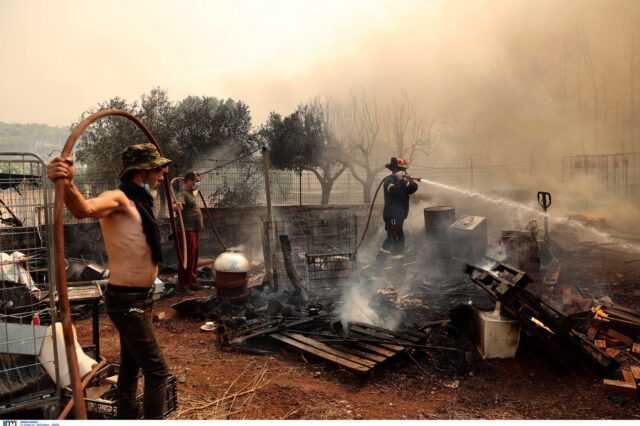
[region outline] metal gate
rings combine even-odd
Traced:
[[[53,410],[45,413],[45,417],[55,414],[60,402],[61,388],[54,383],[60,383],[59,376],[56,333],[51,333],[49,326],[56,321],[54,261],[53,263],[52,187],[46,177],[46,165],[40,157],[32,153],[0,152],[0,417],[6,418],[9,413],[40,408]]]

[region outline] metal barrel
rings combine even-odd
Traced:
[[[215,287],[217,291],[217,295],[222,298],[228,299],[232,304],[241,304],[246,300],[249,295],[249,292],[247,287],[248,277],[246,272],[226,272],[216,271]]]
[[[428,235],[441,236],[446,233],[446,231],[451,224],[455,221],[455,208],[452,206],[436,206],[424,208],[425,231]]]
[[[451,247],[448,232],[448,228],[455,220],[455,208],[452,206],[434,206],[425,208],[424,207],[425,230],[427,241],[429,263],[431,267],[443,273],[448,270],[451,256]]]

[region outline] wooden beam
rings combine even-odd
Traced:
[[[282,342],[302,350],[313,354],[319,357],[333,362],[355,371],[362,372],[366,372],[370,370],[370,368],[347,360],[343,358],[318,350],[313,347],[278,333],[274,333],[269,335],[271,337]]]
[[[616,380],[604,379],[603,382],[604,388],[609,391],[618,394],[631,398],[637,398],[637,385],[633,384],[622,381]]]
[[[349,331],[353,331],[359,333],[371,336],[380,339],[385,340],[385,342],[391,343],[403,346],[404,345],[410,345],[414,343],[410,341],[393,335],[387,332],[374,330],[369,328],[356,325],[352,325],[349,327]]]
[[[304,343],[317,349],[328,353],[345,359],[350,361],[370,368],[374,367],[377,363],[370,360],[346,353],[321,342],[316,341],[300,334],[294,333],[282,332],[281,334],[288,337],[296,340],[300,342]]]
[[[388,350],[388,349],[373,344],[361,342],[359,342],[358,345],[360,347],[366,349],[370,351],[384,356],[388,358],[393,356],[397,354],[399,351]]]
[[[404,332],[400,332],[386,329],[369,324],[357,322],[352,324],[360,327],[367,328],[389,334],[396,337],[416,343],[424,339],[425,335],[419,335],[411,331]]]
[[[623,369],[621,371],[624,381],[628,383],[636,384],[636,381],[634,376],[631,370]]]
[[[640,366],[634,365],[635,366],[631,366],[630,369],[635,379],[635,380],[640,381]]]
[[[383,356],[373,353],[365,351],[342,345],[338,345],[337,348],[344,352],[359,356],[359,357],[368,359],[378,363],[384,362],[388,358]]]

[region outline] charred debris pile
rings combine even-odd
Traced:
[[[214,323],[209,325],[221,346],[260,355],[276,344],[309,354],[356,372],[367,372],[399,354],[444,350],[443,358],[457,359],[457,374],[474,358],[470,352],[477,351],[481,358],[506,358],[515,356],[521,340],[527,340],[546,353],[550,362],[570,368],[586,369],[603,375],[606,389],[635,398],[640,377],[640,314],[637,310],[614,303],[604,287],[593,284],[600,280],[589,276],[588,268],[577,272],[576,264],[590,265],[599,253],[585,249],[585,244],[567,240],[571,226],[562,241],[544,237],[534,220],[521,229],[502,230],[496,242],[488,243],[486,218],[477,216],[456,217],[453,207],[425,208],[425,239],[414,239],[415,246],[405,261],[405,270],[401,276],[386,268],[373,274],[365,262],[352,263],[350,253],[324,253],[316,247],[311,257],[299,243],[299,238],[282,233],[273,247],[279,248],[280,286],[276,290],[271,279],[253,287],[245,302],[235,303],[218,296],[185,300],[173,306],[177,312]],[[311,279],[320,272],[326,272],[320,283]],[[317,266],[318,258],[327,263]]]

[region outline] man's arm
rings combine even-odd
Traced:
[[[407,186],[407,190],[408,194],[412,194],[416,192],[418,188],[418,186],[416,182],[412,179],[409,179]]]
[[[86,218],[103,218],[113,213],[123,205],[126,200],[126,196],[120,191],[108,191],[95,198],[87,200],[79,191],[73,182],[74,170],[73,160],[69,158],[55,157],[49,164],[47,168],[47,174],[49,179],[55,182],[57,179],[62,178],[66,180],[64,199],[65,204],[74,216],[79,219]]]
[[[86,218],[103,218],[108,216],[118,210],[123,203],[126,196],[120,190],[108,191],[99,195],[98,197],[89,199],[84,198],[72,181],[66,185],[65,192],[65,204],[74,216],[79,219]]]

